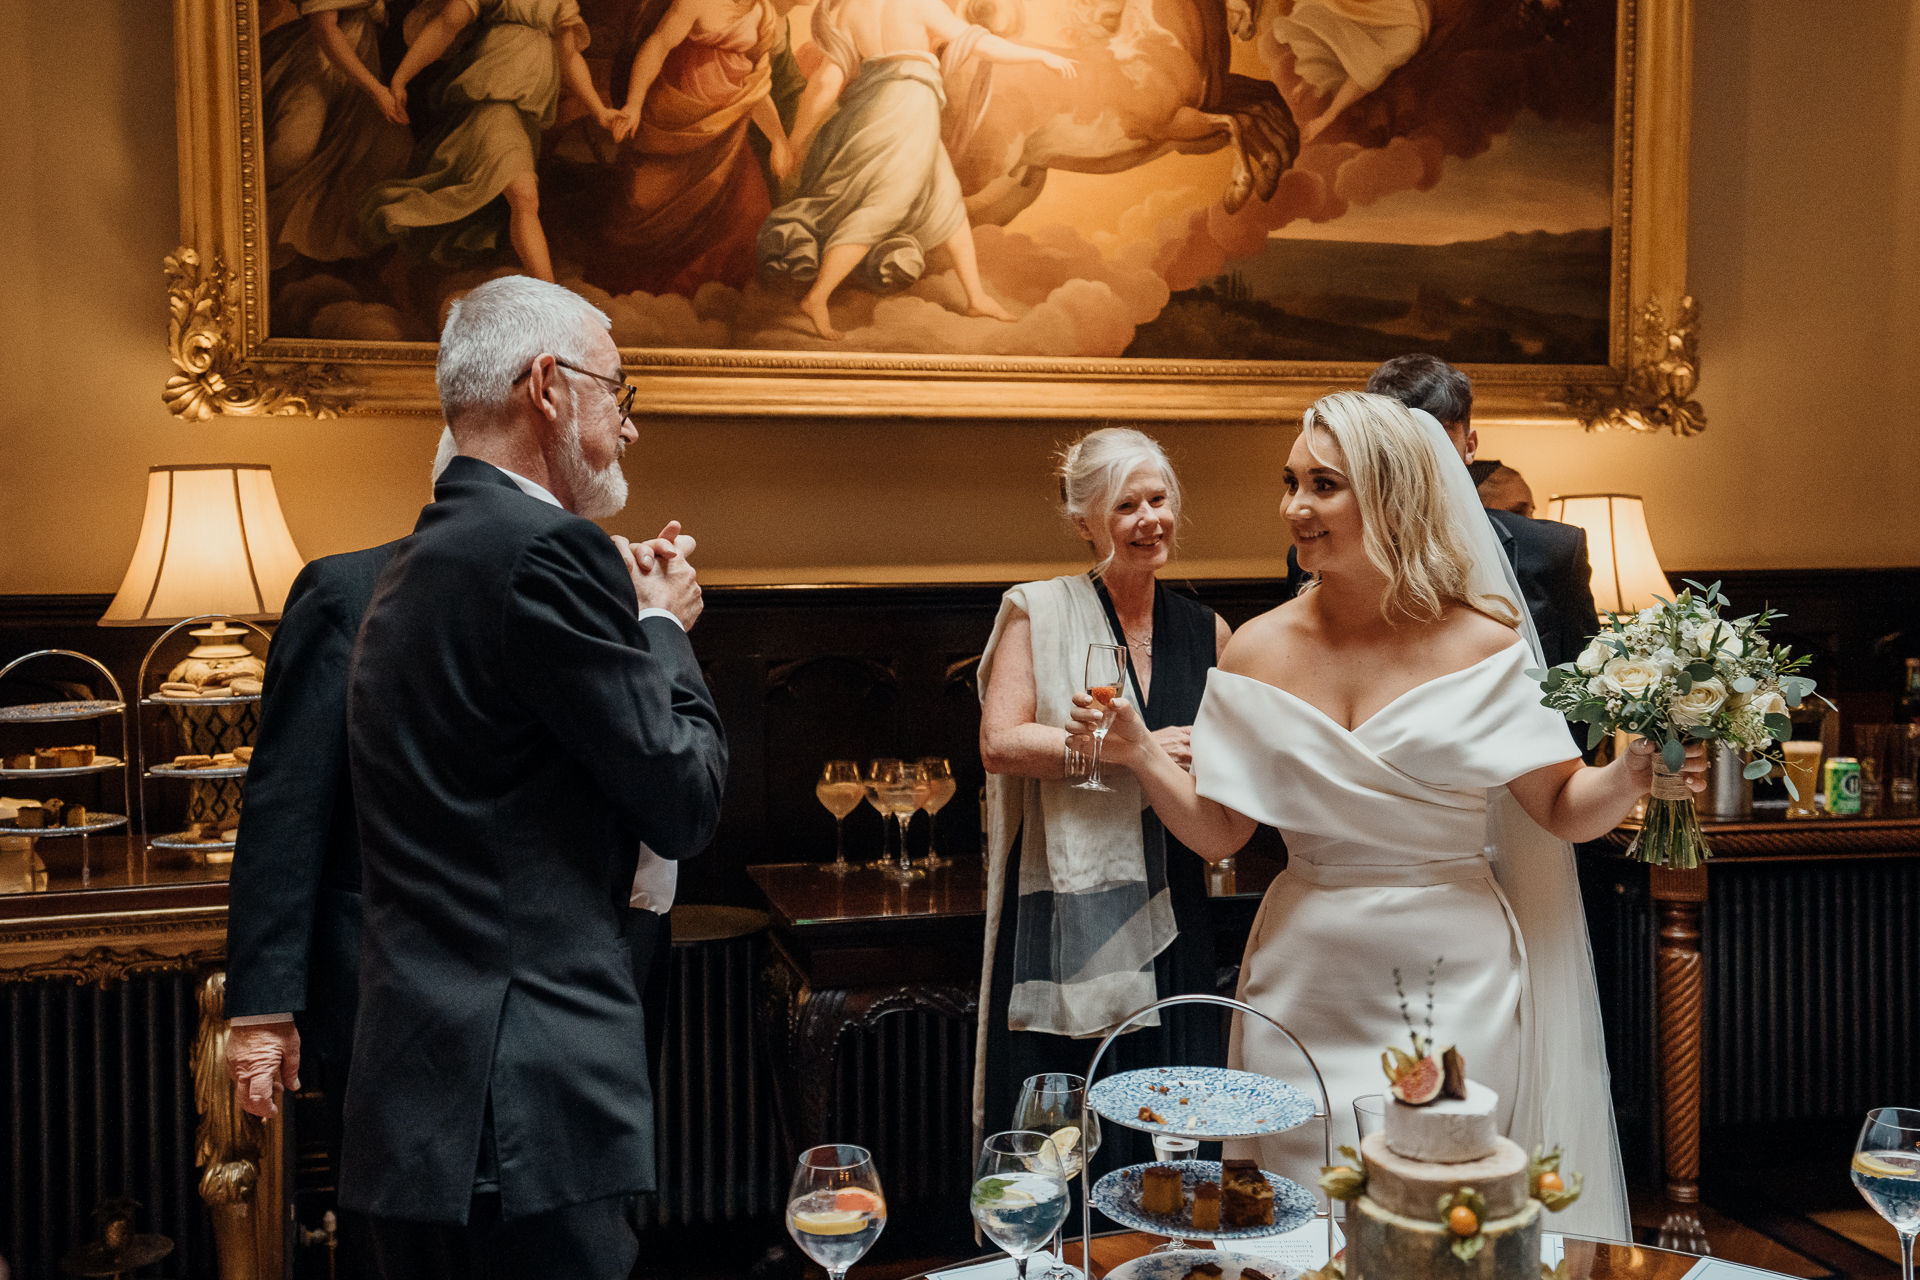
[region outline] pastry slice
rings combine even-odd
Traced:
[[[1219,1183],[1209,1180],[1203,1180],[1196,1183],[1190,1224],[1197,1231],[1217,1232],[1220,1226],[1221,1188]]]
[[[1273,1189],[1252,1159],[1230,1159],[1223,1162],[1222,1177],[1222,1221],[1229,1229],[1273,1225]]]
[[[1179,1214],[1184,1206],[1184,1192],[1182,1175],[1179,1170],[1165,1165],[1153,1165],[1144,1169],[1141,1179],[1140,1205],[1142,1212],[1155,1216],[1174,1216]]]

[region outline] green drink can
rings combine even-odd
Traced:
[[[1831,757],[1826,761],[1824,777],[1827,813],[1843,817],[1861,813],[1862,770],[1857,758]]]

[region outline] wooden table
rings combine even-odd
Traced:
[[[773,947],[762,976],[761,1021],[772,1043],[776,1094],[792,1140],[802,1148],[834,1140],[831,1098],[835,1056],[842,1035],[852,1028],[870,1028],[887,1014],[918,1008],[968,1022],[976,1016],[985,913],[985,872],[980,858],[959,858],[934,870],[921,880],[903,884],[867,868],[836,877],[817,863],[761,864],[747,869],[769,904]]]
[[[1906,859],[1920,856],[1920,818],[1817,818],[1802,820],[1702,820],[1713,855],[1709,863],[1688,871],[1650,867],[1650,895],[1655,904],[1657,1029],[1656,1037],[1661,1099],[1663,1161],[1668,1199],[1686,1205],[1698,1203],[1702,1120],[1702,1076],[1706,974],[1703,945],[1710,868],[1832,860]],[[1669,1217],[1661,1232],[1661,1243],[1684,1243],[1705,1238],[1697,1217],[1682,1209]],[[1608,835],[1606,842],[1623,854],[1638,831],[1638,822],[1628,822]]]

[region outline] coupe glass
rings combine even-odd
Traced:
[[[790,1187],[785,1219],[788,1232],[798,1246],[835,1280],[843,1280],[849,1268],[864,1255],[881,1234],[888,1216],[881,1186],[869,1152],[859,1146],[830,1144],[808,1149],[800,1155]]]
[[[1122,691],[1125,671],[1124,650],[1121,646],[1095,643],[1089,645],[1086,663],[1085,689],[1103,709],[1103,716],[1093,735],[1095,743],[1089,776],[1085,781],[1074,785],[1079,789],[1101,792],[1112,791],[1100,779],[1100,757],[1102,745],[1113,720],[1112,702]]]
[[[1015,1260],[1018,1280],[1026,1280],[1028,1258],[1041,1249],[1066,1220],[1070,1201],[1058,1151],[1048,1134],[1034,1131],[1009,1131],[989,1136],[983,1145],[970,1195],[970,1212],[986,1236]]]
[[[948,759],[927,756],[918,762],[923,773],[922,784],[927,792],[922,807],[929,817],[929,849],[921,864],[929,869],[950,863],[952,860],[938,855],[935,837],[936,814],[956,795],[957,786]]]
[[[1920,1108],[1882,1107],[1869,1112],[1855,1146],[1850,1172],[1855,1186],[1871,1206],[1894,1227],[1901,1244],[1903,1280],[1914,1280],[1914,1249],[1916,1233],[1920,1233]]]
[[[1062,1176],[1069,1182],[1079,1175],[1084,1162],[1097,1154],[1101,1140],[1098,1116],[1085,1106],[1085,1078],[1063,1073],[1046,1073],[1026,1078],[1014,1115],[1014,1122],[1024,1130],[1049,1133],[1062,1162]],[[1064,1262],[1063,1227],[1055,1232],[1052,1253],[1054,1259],[1045,1274],[1047,1280],[1079,1280],[1081,1273]]]
[[[844,841],[844,818],[860,804],[865,792],[857,764],[849,760],[831,760],[826,762],[816,786],[816,795],[822,804],[833,816],[836,822],[836,856],[833,862],[822,867],[823,871],[837,875],[846,875],[852,868],[845,858]]]

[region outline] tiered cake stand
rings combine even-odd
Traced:
[[[0,779],[24,779],[38,782],[118,771],[122,774],[122,809],[129,809],[130,790],[127,779],[128,733],[124,696],[109,668],[83,653],[60,648],[30,652],[0,667],[0,679],[23,664],[38,659],[57,656],[78,659],[97,670],[114,693],[110,700],[48,702],[0,708],[0,722],[16,724],[89,720],[118,716],[121,723],[121,753],[119,758],[96,754],[93,764],[66,768],[21,770],[0,769]],[[38,838],[88,836],[127,825],[128,815],[89,811],[86,825],[37,828],[7,828],[12,832]]]
[[[1106,1121],[1146,1132],[1209,1141],[1258,1138],[1291,1130],[1312,1120],[1321,1121],[1326,1164],[1331,1164],[1331,1107],[1323,1077],[1304,1045],[1278,1021],[1242,1002],[1213,995],[1196,994],[1171,997],[1139,1010],[1103,1039],[1088,1068],[1085,1107]],[[1319,1102],[1294,1085],[1257,1073],[1216,1068],[1145,1068],[1097,1079],[1098,1066],[1113,1041],[1154,1012],[1185,1004],[1213,1004],[1267,1021],[1298,1049],[1315,1079]],[[1229,1242],[1282,1235],[1316,1218],[1326,1218],[1330,1255],[1334,1244],[1331,1207],[1320,1208],[1320,1197],[1294,1181],[1263,1171],[1274,1192],[1274,1221],[1271,1226],[1199,1230],[1178,1219],[1149,1216],[1138,1208],[1138,1190],[1145,1164],[1112,1171],[1093,1184],[1088,1160],[1083,1162],[1082,1260],[1091,1260],[1091,1210],[1096,1204],[1110,1219],[1132,1228],[1177,1239]],[[1188,1193],[1197,1180],[1220,1180],[1221,1167],[1216,1161],[1182,1160],[1168,1163],[1181,1171]],[[1164,1118],[1160,1121],[1142,1118],[1143,1107]],[[1089,1116],[1081,1115],[1082,1132],[1088,1131]]]
[[[186,832],[153,834],[147,822],[147,780],[212,783],[245,777],[246,766],[215,768],[181,769],[168,764],[147,764],[146,753],[147,734],[143,722],[135,736],[139,757],[139,800],[141,824],[150,848],[191,851],[199,860],[211,863],[231,863],[235,844],[233,837],[213,841],[196,839]],[[232,714],[225,709],[258,702],[261,695],[234,695],[210,697],[174,697],[157,692],[141,697],[137,708],[223,709],[216,716]],[[181,630],[211,622],[236,622],[271,643],[271,634],[250,622],[228,615],[214,614],[192,617],[170,627],[149,648],[140,666],[138,688],[145,690],[150,665],[166,641]]]

